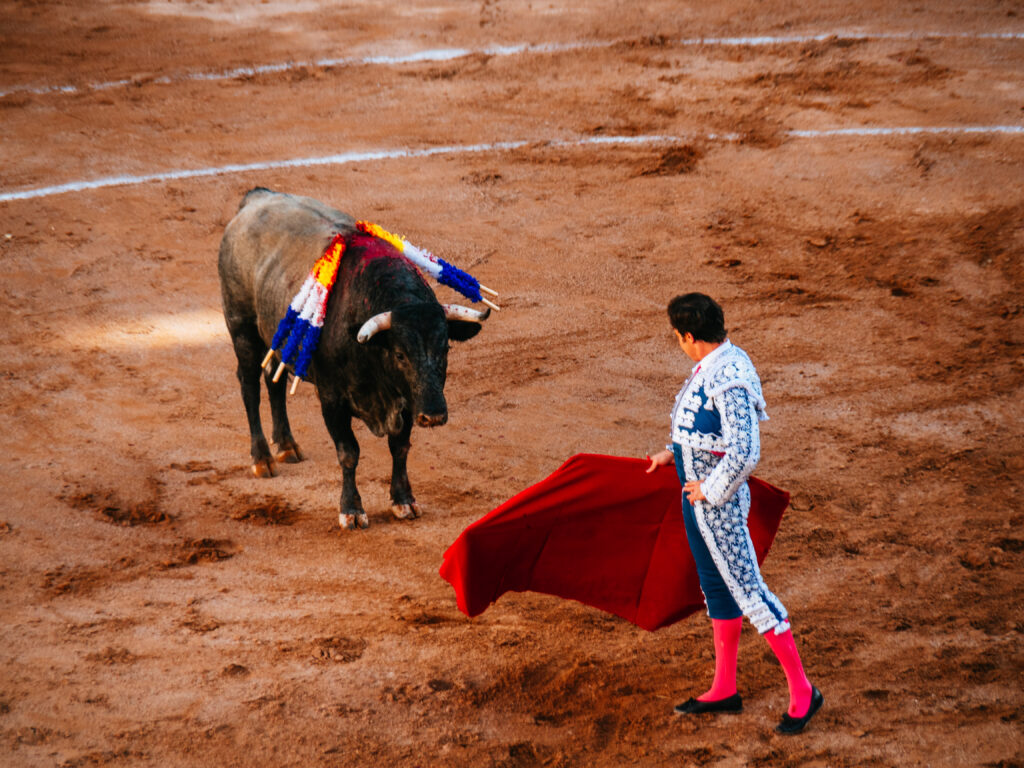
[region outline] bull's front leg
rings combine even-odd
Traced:
[[[350,409],[343,401],[330,399],[321,393],[321,409],[330,435],[335,444],[337,455],[342,471],[343,484],[340,502],[339,524],[344,529],[358,528],[369,528],[369,521],[356,486],[356,469],[358,465],[360,449],[351,426],[352,414]]]
[[[411,444],[412,414],[407,409],[403,414],[403,427],[398,434],[388,434],[388,443],[393,461],[390,493],[392,502],[392,512],[397,519],[413,519],[420,516],[421,511],[413,496],[407,472],[407,459]]]
[[[264,378],[268,392],[271,409],[273,426],[272,439],[278,449],[273,458],[278,462],[295,463],[302,461],[304,457],[291,432],[287,411],[287,376],[283,377],[276,382],[273,381],[273,368],[264,372]]]

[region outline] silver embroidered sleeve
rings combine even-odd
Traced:
[[[722,419],[723,436],[728,447],[724,456],[711,473],[701,484],[702,491],[709,503],[719,506],[728,501],[752,473],[760,458],[759,426],[754,402],[749,392],[741,387],[732,387],[721,394],[717,401]]]

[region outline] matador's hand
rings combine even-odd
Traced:
[[[702,501],[707,500],[701,489],[701,481],[687,481],[684,486],[684,491],[691,502]]]
[[[672,452],[668,450],[664,450],[652,456],[647,457],[651,462],[650,466],[646,469],[646,473],[651,473],[661,466],[666,466],[674,461],[674,456]]]

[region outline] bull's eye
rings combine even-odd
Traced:
[[[394,354],[395,358],[398,362],[405,362],[407,358],[405,354],[400,350],[396,350]]]

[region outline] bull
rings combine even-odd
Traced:
[[[416,518],[422,513],[413,495],[406,468],[412,426],[433,427],[447,423],[448,411],[444,393],[450,340],[464,341],[476,336],[488,314],[455,305],[441,305],[419,271],[389,243],[358,230],[354,218],[316,200],[256,187],[245,195],[220,244],[218,264],[224,315],[237,360],[237,374],[250,431],[253,474],[257,477],[274,476],[277,462],[296,463],[304,458],[289,426],[286,404],[287,379],[277,381],[261,366],[280,319],[312,266],[337,233],[344,236],[346,244],[308,375],[316,389],[325,425],[335,445],[343,476],[339,520],[344,529],[370,525],[355,482],[360,449],[352,428],[352,417],[360,418],[376,437],[387,436],[392,462],[390,493],[393,514],[400,519]],[[262,428],[259,408],[261,375],[267,385],[276,453],[272,454]]]

